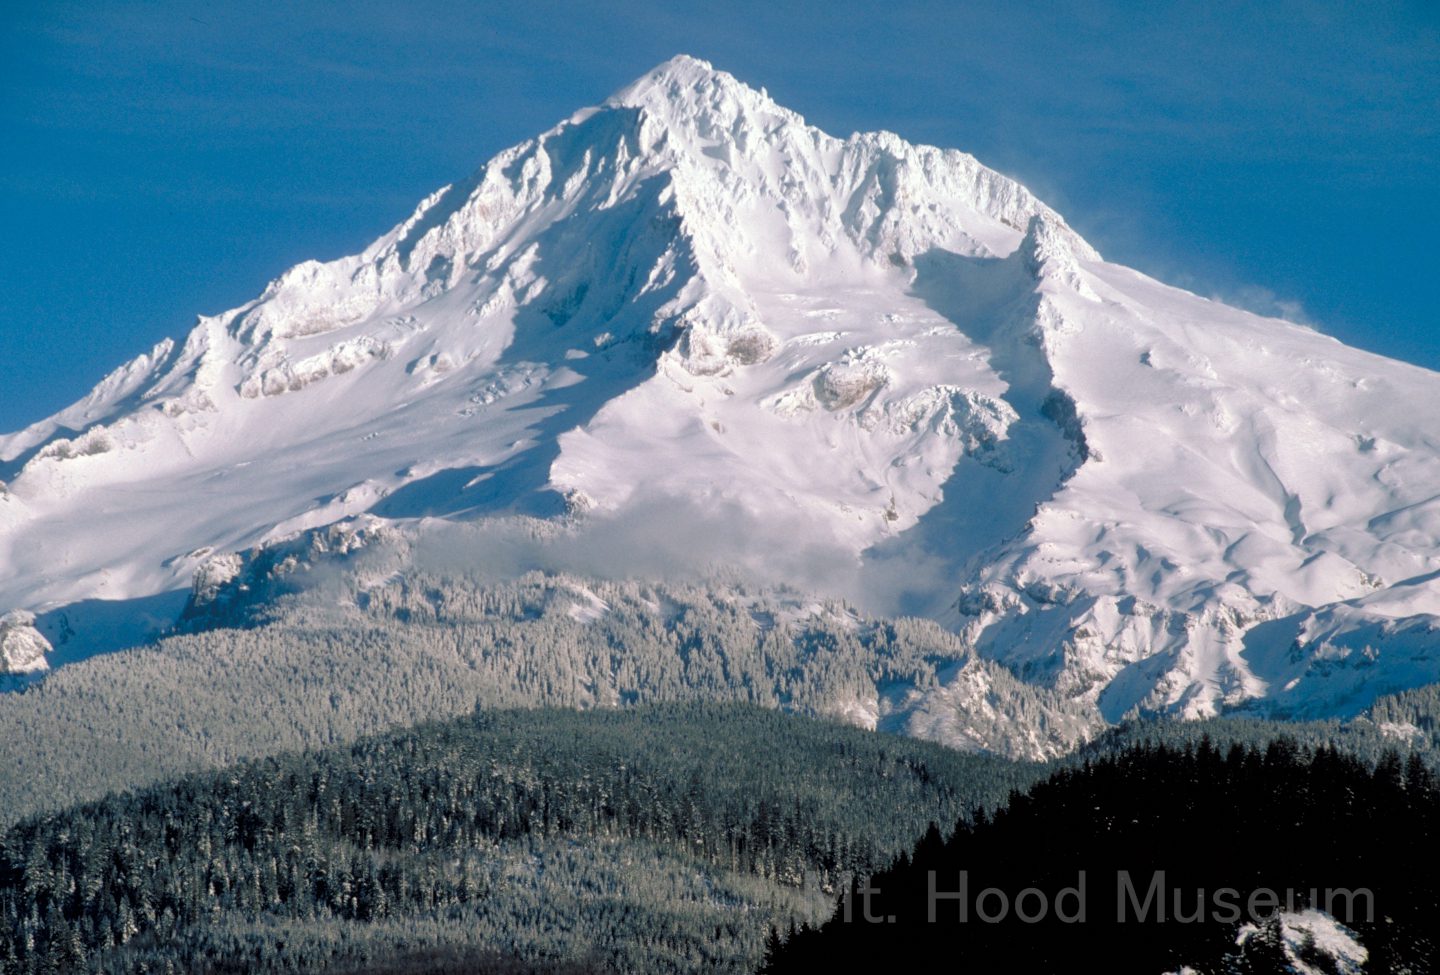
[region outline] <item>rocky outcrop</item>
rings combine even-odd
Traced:
[[[13,611],[0,616],[0,675],[32,673],[49,669],[45,657],[52,649],[50,642],[34,627],[35,617],[31,613],[24,611]]]

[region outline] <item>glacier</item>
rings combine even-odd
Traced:
[[[166,341],[110,374],[80,403],[0,440],[0,610],[26,614],[157,599],[222,582],[238,554],[342,522],[420,532],[448,522],[519,516],[581,524],[687,509],[732,525],[736,549],[758,565],[827,564],[814,575],[886,610],[936,618],[981,655],[1114,721],[1133,714],[1206,715],[1236,707],[1297,716],[1353,714],[1378,695],[1440,679],[1440,442],[1440,374],[1348,347],[1310,328],[1237,310],[1109,263],[1028,189],[959,151],[913,145],[886,131],[834,138],[710,64],[681,55],[431,197],[358,255],[290,268],[247,305],[199,321],[182,342]],[[36,670],[42,634],[14,615],[15,659]]]

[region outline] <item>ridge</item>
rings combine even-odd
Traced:
[[[617,572],[711,562],[880,602],[866,608],[942,618],[983,654],[1113,717],[1137,710],[1200,714],[1270,695],[1336,709],[1363,703],[1366,673],[1385,672],[1394,685],[1440,677],[1440,657],[1421,638],[1440,613],[1439,455],[1424,419],[1440,411],[1440,377],[1349,349],[1315,332],[1215,304],[1109,263],[1024,186],[957,150],[914,145],[887,131],[835,138],[709,63],[682,55],[431,195],[358,254],[289,268],[256,296],[114,372],[76,405],[0,443],[0,611],[33,611],[35,623],[9,625],[15,661],[48,640],[77,660],[76,643],[132,605],[134,618],[161,620],[199,577],[241,555],[365,521],[410,533],[453,522],[521,518],[623,536]],[[1374,622],[1385,614],[1408,623],[1388,631]]]

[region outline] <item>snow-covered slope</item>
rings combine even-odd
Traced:
[[[182,344],[164,343],[107,377],[85,401],[0,443],[0,608],[42,610],[83,600],[134,598],[182,588],[215,557],[363,513],[402,524],[429,517],[674,512],[676,503],[744,526],[757,552],[812,552],[904,609],[937,615],[1021,675],[1095,702],[1111,718],[1137,707],[1198,713],[1266,694],[1297,710],[1347,709],[1377,692],[1440,677],[1429,633],[1439,611],[1440,453],[1431,431],[1440,401],[1440,376],[1354,350],[1300,326],[1239,312],[1107,263],[1028,190],[956,151],[909,145],[888,132],[834,138],[710,65],[683,56],[425,200],[411,217],[355,257],[294,267],[243,308],[201,320]]]

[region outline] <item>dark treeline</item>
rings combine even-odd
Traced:
[[[1398,750],[1403,756],[1416,755],[1433,769],[1440,764],[1440,736],[1435,719],[1440,713],[1440,685],[1433,685],[1377,699],[1365,713],[1349,719],[1330,718],[1301,721],[1284,721],[1237,714],[1196,720],[1157,718],[1129,721],[1108,729],[1067,757],[1072,761],[1112,754],[1145,742],[1174,748],[1197,747],[1202,740],[1209,739],[1213,746],[1227,752],[1232,745],[1264,747],[1267,743],[1282,736],[1309,750],[1331,745],[1373,766],[1389,752]]]
[[[773,975],[879,965],[906,968],[939,956],[960,970],[1050,973],[1074,968],[1077,960],[1113,973],[1177,971],[1184,965],[1200,973],[1292,971],[1279,915],[1266,892],[1273,891],[1285,915],[1309,908],[1327,911],[1356,934],[1368,953],[1365,972],[1436,972],[1440,885],[1432,868],[1440,824],[1440,797],[1433,772],[1416,754],[1407,761],[1391,751],[1374,766],[1332,748],[1307,749],[1281,738],[1261,749],[1236,745],[1222,752],[1207,739],[1192,749],[1145,743],[1076,767],[1063,768],[992,815],[961,822],[947,839],[933,827],[910,853],[869,881],[871,894],[843,896],[826,924],[772,940],[764,971]],[[1315,970],[1334,970],[1332,962],[1309,943]],[[937,897],[961,891],[961,870],[966,878],[964,900]]]
[[[387,958],[446,952],[468,965],[469,952],[499,952],[497,964],[542,965],[565,963],[628,970],[748,970],[758,960],[767,923],[823,917],[824,906],[853,873],[874,871],[910,845],[929,820],[955,818],[977,805],[992,805],[1043,773],[1040,767],[962,754],[936,746],[745,706],[675,705],[619,711],[492,712],[370,739],[350,747],[260,760],[24,821],[0,836],[0,972],[133,971],[386,970]]]

